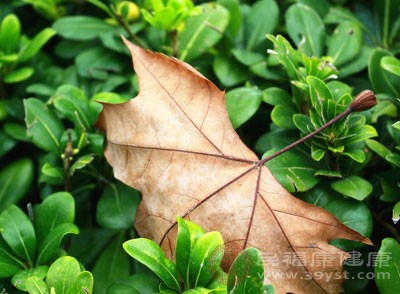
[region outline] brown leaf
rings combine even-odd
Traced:
[[[334,216],[322,209],[295,198],[280,185],[252,151],[243,144],[231,125],[226,111],[225,94],[192,67],[176,59],[142,49],[124,40],[133,57],[134,68],[139,78],[140,94],[128,103],[112,105],[105,104],[98,124],[107,134],[106,158],[113,167],[116,178],[137,189],[142,193],[143,198],[136,215],[135,226],[140,235],[158,241],[168,256],[174,257],[174,247],[177,228],[176,217],[180,216],[195,222],[208,231],[215,230],[221,232],[226,246],[224,264],[227,268],[239,251],[250,246],[260,249],[264,259],[266,276],[274,285],[278,293],[340,293],[343,278],[341,264],[348,254],[327,243],[332,239],[343,238],[371,244],[370,240],[340,223]]]

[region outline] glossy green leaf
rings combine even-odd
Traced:
[[[298,3],[290,6],[285,15],[285,19],[288,33],[291,38],[303,52],[309,56],[322,56],[324,51],[325,39],[326,36],[325,27],[322,21],[316,12],[308,6]]]
[[[105,49],[101,47],[95,47],[82,52],[77,56],[75,61],[79,75],[82,77],[100,80],[105,80],[109,78],[110,73],[120,73],[124,68],[126,64],[122,59],[118,58],[117,54],[111,51]]]
[[[94,293],[93,291],[94,279],[92,273],[88,271],[83,271],[77,275],[72,285],[69,289],[69,294],[81,294]]]
[[[77,226],[71,223],[65,223],[56,226],[49,232],[43,241],[38,249],[38,255],[36,261],[37,265],[43,264],[53,258],[59,249],[63,238],[68,234],[78,234],[79,230]]]
[[[368,64],[368,69],[369,79],[372,85],[374,90],[379,93],[384,93],[398,97],[400,94],[400,88],[398,76],[394,76],[392,73],[388,72],[382,71],[381,62],[384,57],[390,57],[393,55],[389,51],[382,49],[377,48],[371,53]]]
[[[9,84],[22,82],[23,81],[29,78],[33,75],[34,71],[35,70],[31,67],[23,67],[15,69],[14,70],[8,73],[4,76],[4,82]]]
[[[51,183],[57,184],[60,185],[62,184],[64,180],[64,176],[63,171],[61,167],[54,167],[49,163],[47,162],[42,166],[41,170],[42,174],[51,179]]]
[[[223,257],[224,249],[224,243],[221,234],[218,232],[209,232],[197,239],[194,243],[190,253],[189,266],[189,271],[190,281],[193,287],[201,286],[202,287],[206,286],[213,276],[219,267],[221,261]]]
[[[238,84],[242,83],[247,80],[247,75],[245,70],[242,65],[230,59],[223,55],[219,55],[214,59],[213,66],[214,71],[218,78],[225,87],[231,87]]]
[[[264,56],[263,54],[253,52],[244,50],[243,49],[233,48],[231,51],[234,57],[241,63],[245,65],[250,66],[258,63],[263,61],[265,57]]]
[[[330,4],[328,0],[297,0],[297,2],[308,6],[315,10],[321,18],[322,19],[328,13],[330,8]]]
[[[46,236],[51,232],[58,226],[62,224],[68,223],[72,224],[74,222],[75,212],[75,204],[74,199],[69,193],[65,192],[59,192],[51,195],[46,198],[41,204],[34,206],[34,211],[35,229],[37,236],[39,246],[43,246]]]
[[[171,289],[178,291],[180,291],[180,287],[179,278],[176,266],[174,263],[166,258],[164,253],[158,245],[152,241],[147,239],[141,238],[130,240],[124,243],[123,247],[128,254],[135,259],[146,266],[151,270]]]
[[[24,264],[25,263],[21,261],[16,257],[15,257],[13,252],[5,242],[1,236],[0,237],[0,267],[1,269],[0,274],[0,278],[7,278],[12,276],[23,268]]]
[[[135,190],[121,183],[111,184],[105,188],[98,203],[96,211],[96,218],[98,223],[104,228],[117,230],[128,229],[132,227],[138,205],[139,205],[140,199],[139,193]]]
[[[49,288],[54,287],[55,293],[60,294],[67,294],[78,293],[76,292],[70,292],[73,286],[76,278],[81,272],[80,266],[77,260],[70,256],[64,256],[59,258],[54,262],[53,262],[48,270],[47,275],[46,282]]]
[[[365,142],[368,147],[369,148],[383,158],[384,158],[390,154],[391,154],[391,152],[388,148],[378,141],[370,139],[369,139],[365,141]]]
[[[393,238],[384,238],[375,261],[375,281],[379,290],[383,294],[394,294],[400,292],[400,244]]]
[[[9,14],[2,20],[0,28],[0,50],[7,54],[13,53],[17,51],[18,46],[21,32],[21,26],[20,22],[18,18],[15,14]]]
[[[229,271],[228,278],[228,283],[227,288],[228,292],[233,294],[250,293],[262,293],[261,288],[262,290],[264,278],[264,269],[262,257],[260,253],[257,249],[253,248],[247,248],[239,254],[234,261]]]
[[[363,40],[362,31],[359,25],[355,22],[346,21],[341,23],[340,23],[338,27],[334,30],[333,34],[329,40],[328,45],[328,49],[327,54],[333,58],[333,62],[335,66],[339,66],[348,62],[354,59],[359,53],[361,49]]]
[[[96,282],[94,285],[94,293],[107,293],[107,288],[118,279],[122,279],[128,277],[130,273],[130,261],[122,247],[122,244],[125,240],[126,235],[123,231],[114,237],[112,242],[108,245],[98,258],[94,266],[92,271]]]
[[[342,65],[339,70],[338,77],[342,79],[343,78],[350,76],[359,72],[366,68],[368,65],[368,61],[373,50],[373,48],[364,45],[361,49],[360,53],[353,59],[349,62],[345,64]]]
[[[262,91],[255,87],[241,87],[227,92],[226,97],[226,101],[228,113],[231,122],[233,127],[237,128],[251,118],[256,112],[260,106],[262,99]]]
[[[271,118],[274,123],[278,126],[282,128],[290,129],[294,129],[295,125],[293,121],[293,116],[295,115],[296,111],[295,105],[291,96],[287,92],[280,88],[272,87],[267,89],[263,93],[263,101],[271,105],[275,106],[271,113]]]
[[[190,17],[185,25],[185,29],[178,34],[179,54],[179,59],[186,61],[191,60],[203,54],[217,43],[222,37],[222,35],[229,23],[229,11],[222,6],[214,3],[206,3],[201,5],[202,9],[202,14]]]
[[[19,62],[24,62],[30,59],[36,54],[37,54],[40,50],[56,33],[53,29],[49,28],[46,28],[40,32],[26,45],[22,48],[19,54],[18,61]]]
[[[36,248],[36,238],[34,229],[32,223],[28,217],[21,209],[14,205],[10,205],[9,207],[0,214],[0,230],[1,234],[5,241],[10,247],[16,255],[24,259],[31,267],[33,264],[33,260]]]
[[[24,124],[16,123],[5,123],[3,127],[4,127],[4,131],[12,138],[18,141],[30,142],[26,132],[26,127]]]
[[[360,201],[362,201],[372,192],[373,188],[371,184],[366,180],[358,176],[353,175],[340,180],[336,181],[331,184],[331,187],[336,191],[344,195]]]
[[[49,294],[49,290],[46,284],[43,280],[43,279],[36,277],[29,277],[26,281],[25,285],[26,287],[27,292],[31,294]]]
[[[342,223],[356,231],[362,235],[368,237],[371,235],[373,226],[372,217],[370,210],[365,204],[356,200],[349,198],[344,198],[339,194],[331,189],[326,185],[319,185],[311,190],[301,194],[300,198],[305,201],[323,208],[337,217]],[[333,240],[331,243],[345,250],[353,250],[361,245],[360,243],[356,243],[346,240]]]
[[[1,129],[0,131],[0,143],[1,141],[0,148],[0,157],[3,157],[8,152],[13,149],[17,142],[14,140],[4,132]],[[0,117],[1,115],[1,105],[0,106]],[[0,103],[1,104],[1,101]]]
[[[381,65],[383,69],[395,75],[400,76],[400,60],[394,57],[390,56],[386,56],[381,59]]]
[[[30,138],[34,144],[46,151],[57,153],[59,154],[62,153],[61,146],[59,141],[64,130],[63,124],[61,122],[57,117],[43,102],[35,98],[31,98],[24,100],[25,114],[25,120],[27,127],[27,133]]]
[[[240,2],[239,0],[217,0],[216,2],[228,10],[230,15],[228,27],[227,28],[225,34],[232,40],[236,37],[239,32],[241,25],[242,19],[242,15],[241,11]]]
[[[119,280],[107,289],[107,294],[134,294],[138,293],[143,294],[152,294],[159,291],[159,287],[160,281],[155,275],[146,273],[141,273],[132,275],[125,279]]]
[[[186,289],[190,288],[191,283],[190,278],[189,272],[190,260],[190,255],[194,244],[197,240],[199,238],[205,234],[204,230],[199,226],[189,221],[187,221],[181,218],[177,218],[178,226],[178,233],[176,243],[176,253],[175,251],[176,259],[177,269],[179,273],[183,280]]]
[[[39,266],[39,267],[22,270],[18,272],[12,277],[11,282],[16,288],[23,291],[27,291],[26,284],[27,280],[32,277],[35,277],[39,279],[44,279],[46,276],[48,270],[48,266]]]
[[[274,0],[261,0],[254,3],[245,19],[244,24],[244,31],[245,37],[244,44],[246,51],[252,51],[257,48],[263,43],[266,44],[265,35],[273,33],[278,23],[279,17],[279,10],[278,6]],[[268,17],[264,16],[268,13]]]
[[[103,20],[94,17],[86,16],[67,16],[57,20],[53,25],[53,29],[61,36],[67,39],[74,40],[85,41],[89,40],[94,39],[99,36],[102,32],[106,32],[113,28],[112,26]]]
[[[213,291],[209,289],[202,287],[195,287],[197,288],[190,289],[183,292],[183,294],[206,294],[213,293]]]
[[[289,192],[302,191],[307,191],[316,185],[321,180],[315,176],[316,171],[321,169],[320,164],[312,159],[307,149],[301,147],[297,147],[267,162],[266,165],[274,176]],[[273,131],[268,133],[263,139],[265,146],[263,146],[263,150],[268,150],[263,156],[263,158],[274,153],[294,141],[289,132],[285,130],[280,131]]]
[[[125,98],[124,98],[119,95],[115,93],[109,92],[102,92],[95,94],[92,98],[93,101],[107,103],[113,104],[117,104],[127,102],[130,100]]]
[[[0,170],[0,213],[7,207],[11,204],[16,204],[26,194],[30,187],[33,179],[33,173],[34,173],[32,161],[27,158],[21,158],[14,161]]]

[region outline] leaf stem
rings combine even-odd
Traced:
[[[147,48],[147,46],[132,32],[126,22],[121,15],[117,14],[118,13],[113,13],[115,19],[118,23],[127,33],[130,39],[133,41],[138,45],[144,48]]]

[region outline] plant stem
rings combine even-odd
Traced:
[[[357,96],[348,107],[345,111],[341,113],[325,124],[297,141],[296,141],[275,153],[261,160],[257,164],[258,166],[262,166],[268,161],[295,147],[318,134],[319,133],[330,126],[348,115],[352,112],[357,112],[361,111],[366,110],[376,105],[376,98],[374,93],[370,90],[365,90],[360,93]]]
[[[127,33],[132,41],[133,41],[138,45],[144,48],[148,48],[147,47],[135,34],[133,34],[126,22],[121,16],[116,13],[114,13],[114,17],[115,19],[118,23]]]
[[[173,49],[172,55],[175,57],[177,57],[179,53],[178,38],[177,39],[178,34],[177,30],[174,30],[170,32],[170,35],[172,43],[172,51]]]
[[[346,110],[335,117],[324,125],[305,136],[273,154],[268,156],[259,162],[258,165],[261,166],[263,165],[270,160],[295,147],[309,139],[313,137],[322,131],[338,121],[345,117],[353,111],[352,107],[348,107]]]
[[[71,131],[72,130],[68,129],[68,138],[66,147],[63,155],[64,157],[64,166],[65,186],[65,191],[70,192],[71,190],[71,181],[70,168],[70,164],[72,160],[72,156],[74,155],[73,148],[72,144]]]

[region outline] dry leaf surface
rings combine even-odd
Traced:
[[[135,70],[139,78],[140,94],[129,102],[117,105],[105,104],[98,125],[106,132],[108,143],[106,150],[106,158],[113,167],[116,178],[142,192],[143,199],[136,214],[135,226],[140,235],[158,241],[168,256],[173,257],[176,232],[176,215],[192,220],[208,231],[215,230],[221,232],[226,246],[224,264],[228,266],[239,251],[249,246],[257,248],[262,252],[267,278],[274,284],[277,293],[340,293],[342,289],[342,262],[347,257],[346,253],[327,243],[332,239],[343,238],[371,244],[369,240],[339,222],[334,216],[322,209],[297,199],[285,190],[262,164],[255,154],[244,145],[232,127],[227,114],[225,103],[225,93],[187,64],[161,54],[150,52],[125,41],[132,55]]]

